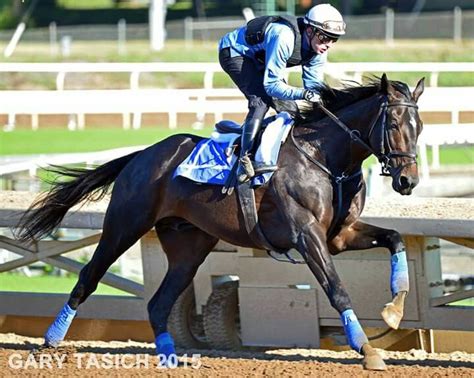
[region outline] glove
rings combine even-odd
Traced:
[[[311,90],[305,90],[303,94],[305,100],[311,102],[311,103],[315,103],[322,104],[322,100],[320,95],[317,93]]]

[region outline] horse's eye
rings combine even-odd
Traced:
[[[391,123],[390,125],[390,129],[398,129],[398,127],[397,123]]]

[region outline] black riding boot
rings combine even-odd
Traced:
[[[253,148],[255,140],[261,125],[261,119],[251,119],[250,121],[245,123],[243,127],[242,139],[240,156],[238,169],[237,170],[237,177],[239,182],[241,183],[245,182],[253,177],[257,174],[262,174],[268,172],[276,171],[277,166],[271,165],[266,165],[263,163],[259,163],[253,162],[250,158],[250,154]]]
[[[255,175],[254,167],[251,160],[249,156],[250,152],[253,148],[254,142],[261,125],[261,120],[257,118],[258,119],[251,119],[246,122],[243,127],[242,135],[241,140],[241,149],[240,154],[239,165],[237,171],[237,177],[239,182],[242,183],[247,181]]]

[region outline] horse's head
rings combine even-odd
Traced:
[[[392,177],[392,186],[394,190],[403,195],[409,195],[419,181],[416,159],[416,147],[418,137],[422,130],[422,122],[419,116],[417,102],[424,89],[424,77],[419,81],[412,94],[405,83],[389,81],[384,73],[380,82],[380,89],[386,100],[382,106],[382,121],[375,126],[380,130],[373,130],[370,136],[371,146],[377,146],[376,151],[379,159],[382,163],[383,173]]]

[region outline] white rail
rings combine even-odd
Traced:
[[[175,63],[0,63],[0,72],[57,73],[57,89],[64,89],[64,81],[67,73],[130,72],[130,89],[139,89],[139,77],[142,72],[204,72],[203,88],[213,88],[214,73],[223,71],[218,63],[182,62]],[[421,63],[383,62],[359,62],[337,63],[330,62],[326,66],[326,73],[331,76],[335,75],[344,78],[348,76],[359,82],[363,74],[378,72],[430,72],[429,86],[437,86],[439,73],[446,72],[474,72],[474,63],[468,62],[425,62]],[[295,67],[288,72],[298,72],[301,68]]]
[[[9,114],[9,122],[6,129],[14,127],[15,114],[31,114],[32,129],[39,128],[39,114],[77,114],[77,126],[81,129],[85,127],[85,114],[123,114],[123,128],[130,128],[130,114],[133,114],[132,121],[133,128],[138,129],[141,125],[141,113],[167,113],[169,117],[169,127],[173,129],[177,127],[177,113],[192,113],[197,115],[198,119],[207,114],[213,114],[216,122],[220,121],[225,113],[246,113],[248,109],[247,101],[237,89],[144,89],[130,90],[76,90],[50,91],[46,90],[34,91],[0,91],[0,114]],[[473,110],[474,87],[452,87],[436,88],[428,87],[420,98],[419,105],[422,112],[450,112],[452,124],[458,124],[460,112],[468,112]]]

